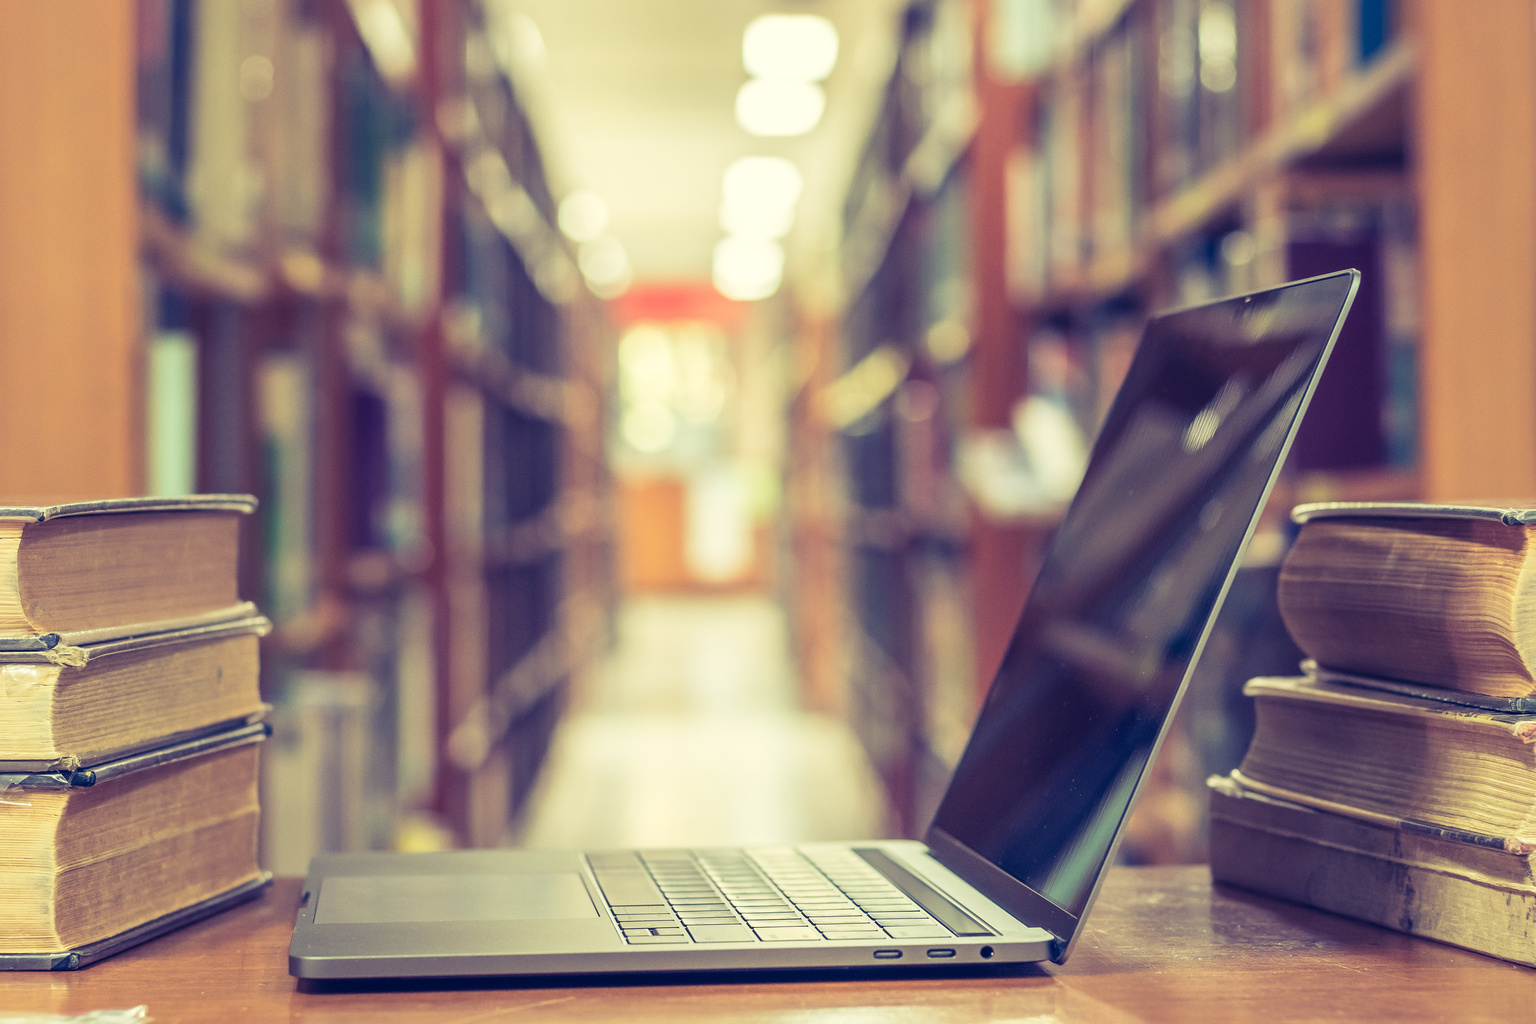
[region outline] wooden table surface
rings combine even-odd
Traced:
[[[581,982],[434,984],[339,991],[300,991],[286,971],[286,952],[299,881],[281,880],[259,900],[74,973],[0,975],[0,1020],[17,1011],[83,1012],[146,1005],[153,1021],[228,1024],[275,1021],[365,1024],[608,1021],[776,1021],[797,1024],[1008,1021],[1017,1024],[1154,1021],[1536,1021],[1536,972],[1482,956],[1210,884],[1205,868],[1114,869],[1107,881],[1084,936],[1067,965],[968,972],[951,968],[902,974],[736,976]]]

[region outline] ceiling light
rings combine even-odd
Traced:
[[[580,190],[567,195],[561,202],[558,209],[558,223],[561,230],[571,240],[579,243],[592,241],[602,234],[608,223],[608,210],[602,198],[590,191]]]
[[[787,234],[793,223],[794,211],[793,206],[775,206],[767,204],[723,201],[719,210],[720,226],[728,234],[767,239],[778,239]]]
[[[809,132],[819,123],[825,107],[825,93],[815,84],[784,79],[756,78],[743,83],[736,98],[735,111],[738,123],[750,134],[761,136],[797,136]]]
[[[627,255],[621,243],[609,236],[602,236],[581,244],[578,255],[578,264],[582,273],[595,293],[602,298],[614,298],[626,291],[633,278]]]
[[[737,159],[729,165],[723,175],[722,188],[725,202],[732,205],[763,205],[781,208],[794,206],[800,195],[802,187],[802,176],[796,165],[783,157],[751,156]]]
[[[757,239],[741,236],[730,236],[718,243],[714,249],[713,278],[715,287],[728,298],[740,301],[750,301],[766,298],[776,292],[782,280],[784,256],[781,247],[771,240]]]
[[[830,21],[817,15],[768,14],[760,16],[748,24],[743,37],[743,62],[748,73],[757,77],[809,82],[819,81],[829,75],[835,65],[838,53],[838,33]]]

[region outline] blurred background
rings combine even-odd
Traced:
[[[922,834],[1145,319],[1153,311],[1353,265],[1365,274],[1358,302],[1122,853],[1137,862],[1198,861],[1204,854],[1203,776],[1235,766],[1252,728],[1240,683],[1297,664],[1273,608],[1273,581],[1296,500],[1536,496],[1536,7],[1526,0],[676,0],[76,0],[70,4],[0,3],[0,364],[9,383],[0,412],[6,498],[253,492],[262,501],[245,534],[242,588],[277,624],[262,653],[275,733],[264,763],[264,860],[291,875],[325,849],[771,842]]]

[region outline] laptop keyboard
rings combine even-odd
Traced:
[[[629,944],[648,944],[947,938],[953,933],[852,850],[775,849],[624,851],[587,854],[587,858],[615,918]]]

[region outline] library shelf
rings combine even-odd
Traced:
[[[287,871],[321,848],[387,846],[425,819],[446,843],[492,845],[506,835],[536,774],[570,679],[596,657],[610,600],[609,550],[597,532],[609,517],[602,440],[607,324],[602,304],[581,286],[572,255],[553,225],[554,203],[531,127],[507,71],[489,58],[483,5],[470,0],[423,5],[407,30],[412,70],[382,61],[347,0],[279,0],[256,13],[206,0],[138,0],[139,232],[151,366],[148,403],[178,401],[198,410],[164,477],[192,489],[248,490],[262,498],[242,585],[277,623],[266,645],[264,688],[280,728],[265,798],[273,829],[298,838],[267,846]],[[292,789],[324,784],[342,792],[348,835],[314,820],[315,795]],[[332,746],[348,761],[330,781],[296,771]],[[156,379],[158,347],[181,376]],[[332,698],[360,679],[362,700]],[[465,735],[483,744],[468,758]]]
[[[1536,259],[1536,204],[1527,185],[1536,167],[1535,17],[1525,4],[1499,2],[1471,21],[1440,0],[1009,0],[968,5],[922,0],[909,5],[890,85],[845,203],[842,306],[800,334],[798,390],[789,402],[795,448],[788,474],[795,545],[802,565],[795,614],[809,701],[873,717],[865,742],[892,795],[894,831],[916,832],[955,755],[941,722],[968,721],[1000,658],[1056,517],[1046,506],[1003,508],[972,485],[967,458],[1006,449],[1020,401],[1039,400],[1069,411],[1090,439],[1149,313],[1355,265],[1369,278],[1264,521],[1283,551],[1284,504],[1320,498],[1435,499],[1536,489],[1536,373],[1536,308],[1525,300]],[[912,156],[933,111],[966,106],[939,93],[958,85],[942,69],[967,67],[971,110],[958,156],[919,188]],[[864,359],[894,352],[904,371],[867,393],[856,417],[826,415]],[[1051,44],[1029,56],[1021,25]],[[1494,445],[1506,413],[1518,437]]]

